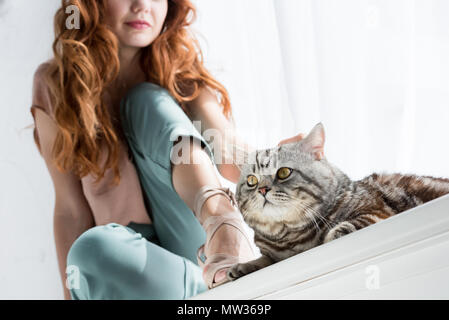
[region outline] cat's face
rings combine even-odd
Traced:
[[[257,226],[282,222],[294,227],[299,227],[321,218],[317,212],[320,206],[328,200],[329,193],[338,183],[332,168],[323,156],[324,138],[324,127],[319,123],[304,139],[298,142],[283,145],[272,149],[258,150],[246,156],[245,163],[241,168],[241,175],[236,190],[236,197],[241,212],[246,222],[251,226]]]

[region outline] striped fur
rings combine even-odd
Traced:
[[[254,230],[254,240],[264,258],[233,266],[228,273],[228,278],[235,279],[266,266],[373,224],[392,216],[449,193],[449,179],[423,176],[397,174],[372,174],[358,181],[353,181],[339,169],[323,158],[319,158],[311,151],[323,146],[324,136],[318,139],[317,134],[325,135],[323,129],[315,127],[308,137],[299,142],[288,144],[272,149],[256,151],[246,158],[247,163],[241,168],[241,179],[237,185],[236,198],[245,222]],[[291,172],[287,179],[281,179],[277,176],[278,170],[283,167],[291,168]],[[253,174],[258,180],[257,186],[249,186],[246,179]],[[259,191],[263,187],[269,187],[268,191],[265,195]]]

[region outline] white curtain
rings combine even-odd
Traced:
[[[449,150],[447,141],[449,133],[449,1],[445,0],[212,0],[205,1],[196,0],[199,17],[196,27],[207,40],[203,42],[208,66],[229,90],[239,132],[256,147],[272,146],[281,140],[301,132],[307,132],[318,122],[323,122],[326,130],[326,143],[325,150],[328,160],[340,167],[354,180],[374,172],[394,172],[423,174],[449,177]]]

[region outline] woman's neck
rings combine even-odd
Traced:
[[[144,82],[146,78],[144,73],[140,66],[139,60],[141,51],[134,48],[121,48],[119,51],[120,68],[119,73],[117,77],[110,87],[111,91],[119,93],[123,93],[127,91],[132,87],[140,82]]]

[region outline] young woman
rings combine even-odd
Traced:
[[[234,127],[228,93],[203,66],[200,47],[188,28],[195,18],[195,9],[189,0],[64,0],[55,17],[56,38],[53,45],[54,58],[39,66],[34,76],[32,113],[35,125],[34,138],[51,176],[55,192],[54,230],[59,266],[64,285],[65,299],[185,299],[228,281],[225,273],[231,264],[256,258],[230,190],[222,187],[214,169],[227,179],[237,183],[241,171],[233,164],[218,164],[209,144],[192,124],[194,120],[201,121],[202,131],[213,128],[222,133]],[[66,28],[67,8],[74,4],[80,13],[80,29]],[[174,164],[170,157],[175,145],[181,154],[187,152],[191,162]],[[249,147],[234,134],[232,143]],[[197,249],[203,245],[204,257],[197,257]],[[300,134],[281,143],[301,139]]]

